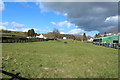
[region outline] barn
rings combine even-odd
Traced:
[[[97,42],[106,43],[120,43],[119,40],[119,38],[120,36],[114,35],[113,36],[109,36],[97,38],[93,40],[93,42]]]
[[[93,40],[93,44],[107,47],[120,49],[120,36],[114,35],[110,36],[109,36],[97,38]]]

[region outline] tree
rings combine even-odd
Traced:
[[[34,29],[31,29],[31,36],[34,37],[35,36],[35,32]]]
[[[46,35],[46,37],[50,38],[54,38],[53,32],[48,32]]]
[[[102,34],[98,33],[98,38],[102,36],[100,35]]]
[[[75,35],[75,40],[82,41],[82,35]]]
[[[97,38],[102,37],[100,33],[97,34],[96,33],[94,37]]]
[[[98,36],[99,35],[95,34],[94,38],[98,38]]]
[[[106,31],[104,34],[104,37],[108,36],[107,35]]]
[[[100,37],[100,33],[98,33],[98,39]]]
[[[30,29],[29,31],[28,29],[28,36],[34,37],[35,36],[35,32],[34,29]]]
[[[53,36],[55,39],[60,37],[60,33],[58,29],[54,29],[53,32]]]
[[[31,36],[30,30],[28,30],[28,36]]]
[[[84,33],[83,36],[83,41],[87,41],[86,33]]]

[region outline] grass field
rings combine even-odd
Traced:
[[[22,33],[0,33],[0,35],[4,36],[9,35],[14,35],[20,37],[26,37],[26,35]]]
[[[110,48],[106,48],[101,46],[93,45],[89,43],[83,43],[78,41],[68,40],[58,40],[56,41],[47,41],[41,42],[21,43],[2,43],[2,48],[3,64],[2,64],[4,68],[2,69],[4,70],[11,73],[15,73],[20,72],[20,76],[27,78],[117,78],[118,76],[118,50]],[[10,76],[3,75],[3,78],[9,77]],[[64,41],[67,41],[68,43],[69,44],[65,44]]]

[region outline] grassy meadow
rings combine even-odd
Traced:
[[[40,42],[20,43],[1,43],[2,45],[2,66],[4,67],[3,70],[14,74],[18,72],[20,73],[19,77],[20,76],[27,78],[117,78],[118,76],[118,50],[116,49],[108,48],[91,44],[89,43],[83,43],[78,41],[70,40],[57,40],[55,41],[46,41]],[[3,74],[3,78],[9,78],[9,76]],[[67,43],[68,44],[63,43],[66,41]]]

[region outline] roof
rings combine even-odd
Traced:
[[[97,38],[94,39],[99,39],[108,38],[113,37],[111,38],[118,37],[117,35],[111,35],[113,36],[109,36]]]
[[[44,37],[41,33],[39,36],[35,36],[38,38],[44,38]]]

